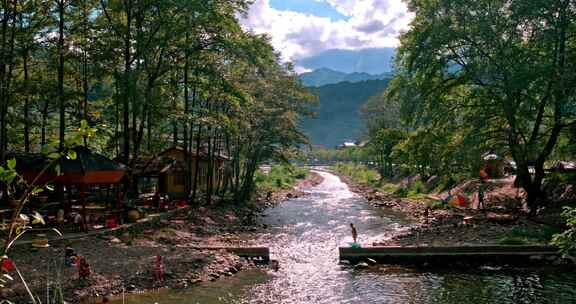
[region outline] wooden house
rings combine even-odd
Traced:
[[[210,158],[204,150],[197,157],[196,153],[187,153],[182,147],[172,147],[147,160],[138,162],[134,165],[134,173],[138,180],[139,186],[147,190],[169,195],[170,198],[180,198],[187,197],[187,192],[190,191],[189,187],[195,183],[193,179],[196,171],[196,165],[198,162],[198,177],[197,188],[201,191],[205,191],[207,187],[207,176],[212,169],[212,181],[214,188],[222,184],[224,176],[224,166],[228,158],[220,154],[216,155],[213,159],[212,167],[210,164]],[[190,160],[190,171],[187,166],[188,156]],[[188,179],[191,179],[188,184]]]

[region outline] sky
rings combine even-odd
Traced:
[[[398,37],[402,31],[408,29],[409,24],[413,17],[402,0],[255,0],[246,17],[240,21],[245,28],[259,34],[268,33],[272,38],[272,43],[277,51],[281,52],[283,60],[295,62],[302,59],[316,55],[328,50],[339,49],[356,51],[371,48],[397,47],[399,43]],[[301,73],[307,71],[304,67],[296,65],[296,71]]]

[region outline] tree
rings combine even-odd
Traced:
[[[397,58],[406,87],[417,93],[408,103],[419,124],[441,128],[451,123],[467,125],[466,118],[482,118],[484,126],[476,136],[483,139],[491,140],[512,156],[517,164],[517,178],[527,193],[527,204],[533,213],[542,203],[543,193],[541,189],[545,163],[557,146],[561,134],[576,123],[575,99],[576,63],[575,35],[576,2],[567,0],[510,1],[502,0],[495,1],[489,0],[436,1],[410,0],[409,7],[416,15],[410,30],[402,36]],[[531,174],[529,168],[533,164],[535,173]]]

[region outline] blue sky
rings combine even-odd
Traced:
[[[312,0],[270,0],[270,5],[271,7],[280,11],[288,11],[297,12],[301,13],[308,14],[320,17],[325,17],[329,18],[333,21],[343,20],[347,20],[351,17],[345,15],[340,12],[330,4],[326,2],[322,1]]]
[[[265,33],[271,36],[273,47],[282,54],[284,61],[300,62],[304,58],[318,55],[329,50],[337,50],[358,51],[368,49],[397,47],[399,43],[398,38],[402,32],[408,29],[413,16],[408,10],[403,0],[255,0],[246,17],[241,20],[244,27],[257,33],[261,34]],[[297,72],[303,72],[309,69],[301,65],[296,65]]]

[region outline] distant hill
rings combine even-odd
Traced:
[[[387,86],[391,78],[385,78],[387,79],[362,81],[354,83],[350,82],[344,82],[326,85],[311,89],[319,98],[320,103],[318,108],[314,109],[317,115],[314,119],[308,118],[304,120],[301,126],[305,134],[309,136],[310,140],[313,145],[322,145],[328,148],[332,148],[347,140],[359,140],[363,131],[363,125],[360,110],[369,98],[383,91]]]
[[[392,76],[388,73],[374,75],[366,73],[360,73],[356,72],[352,73],[347,73],[341,72],[326,68],[323,68],[312,71],[314,72],[301,73],[300,78],[304,84],[309,87],[314,87],[321,86],[329,84],[333,84],[341,82],[358,82],[370,80],[377,80],[389,78]]]
[[[367,49],[354,50],[332,49],[324,51],[314,55],[296,60],[295,64],[300,67],[311,70],[326,68],[347,73],[367,73],[375,75],[386,73],[393,72],[394,68],[394,58],[396,50],[393,48],[365,48]]]

